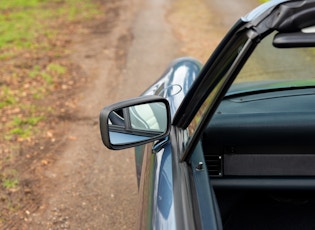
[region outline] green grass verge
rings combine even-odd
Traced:
[[[68,58],[70,45],[73,38],[86,30],[83,24],[96,18],[103,14],[95,0],[3,0],[0,4],[0,202],[0,228],[15,215],[19,213],[21,208],[26,205],[36,192],[29,192],[23,183],[25,170],[32,157],[37,157],[42,147],[38,144],[52,143],[56,140],[47,134],[58,122],[57,116],[65,108],[69,99],[71,106],[71,96],[68,91],[75,82],[75,66]]]
[[[41,46],[41,44],[34,40],[41,35],[52,36],[56,35],[56,30],[49,28],[49,24],[46,23],[50,21],[53,21],[57,18],[61,18],[66,21],[70,21],[83,19],[88,19],[94,15],[100,13],[95,5],[91,1],[87,0],[83,2],[79,0],[69,0],[65,1],[57,0],[10,0],[1,2],[0,7],[0,48],[8,47],[25,48],[31,48],[35,46]],[[7,55],[2,54],[3,58]]]
[[[23,122],[32,120],[37,113],[26,109],[20,109],[27,104],[36,104],[36,100],[41,100],[48,94],[53,92],[69,74],[68,69],[68,63],[60,62],[60,58],[64,57],[68,52],[67,48],[69,40],[68,36],[77,32],[75,30],[77,25],[104,13],[99,10],[100,7],[91,0],[9,0],[1,2],[0,7],[0,114],[4,115],[0,129],[4,127],[10,127],[8,131],[10,135],[15,135],[21,138],[31,136],[34,129],[30,129],[30,124],[25,128],[25,124],[21,125],[24,129],[22,129],[16,125],[12,128],[12,119],[15,120],[13,111],[21,111],[22,119]],[[7,140],[8,135],[2,132],[3,137]],[[35,126],[38,124],[32,124],[31,126]]]

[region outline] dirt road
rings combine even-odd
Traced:
[[[57,151],[63,151],[57,162],[43,173],[46,182],[42,187],[44,196],[42,205],[38,212],[29,214],[25,221],[25,228],[38,229],[135,229],[137,217],[137,185],[135,173],[133,150],[114,152],[109,151],[101,144],[98,122],[98,113],[103,106],[118,100],[137,96],[162,73],[167,64],[177,56],[176,41],[172,36],[171,30],[164,17],[166,6],[166,1],[149,1],[133,0],[131,1],[114,1],[106,13],[110,17],[99,23],[88,36],[76,42],[75,52],[71,57],[81,65],[86,73],[92,80],[84,92],[79,95],[81,100],[77,114],[70,119],[74,121],[65,138],[67,147]]]
[[[259,1],[253,0],[240,0],[236,1],[222,0],[205,0],[205,1],[209,7],[210,12],[214,14],[216,19],[213,22],[216,28],[221,28],[223,32],[224,31],[225,31],[233,25],[233,23],[241,17],[246,15],[248,13],[253,9],[259,5]]]
[[[62,152],[56,163],[39,173],[46,181],[42,186],[43,202],[37,213],[26,213],[23,228],[28,229],[136,229],[138,199],[133,150],[115,152],[109,151],[102,145],[99,134],[98,115],[102,107],[115,101],[137,96],[158,78],[170,61],[185,54],[180,51],[185,42],[175,35],[177,29],[175,25],[171,26],[167,21],[165,16],[174,1],[160,0],[119,0],[117,1],[102,1],[108,5],[107,17],[102,22],[95,22],[90,32],[85,37],[77,39],[72,57],[75,62],[80,64],[90,80],[85,90],[78,95],[80,102],[76,113],[70,118],[71,124],[64,138],[65,142],[64,147],[56,150]],[[222,29],[232,24],[216,19],[216,26]],[[220,8],[212,8],[212,15],[216,11],[222,13],[225,6],[221,4]],[[237,17],[243,13],[244,8],[228,15]],[[205,47],[198,47],[194,49],[202,49]],[[213,2],[207,1],[212,6]]]

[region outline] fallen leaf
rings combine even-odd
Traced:
[[[69,136],[68,139],[71,140],[77,140],[77,137],[73,136]]]
[[[49,161],[48,163],[48,160],[43,160],[42,159],[41,164],[45,166],[48,165]]]

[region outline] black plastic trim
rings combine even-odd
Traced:
[[[211,178],[211,182],[214,188],[227,189],[274,189],[272,190],[281,189],[300,190],[304,189],[315,190],[315,177],[286,177],[288,178],[282,177],[253,177],[228,177],[226,178]]]
[[[171,124],[170,108],[169,103],[165,98],[158,96],[152,95],[149,96],[143,96],[122,101],[105,107],[101,110],[99,120],[100,118],[100,127],[101,137],[104,144],[104,145],[110,149],[117,150],[133,147],[138,146],[155,141],[156,140],[160,140],[164,138],[169,135]],[[108,119],[109,115],[113,110],[120,109],[130,106],[145,104],[150,102],[161,102],[165,104],[167,109],[167,131],[164,133],[154,138],[150,138],[150,139],[133,143],[127,144],[117,145],[113,145],[110,143],[108,130],[109,132]]]

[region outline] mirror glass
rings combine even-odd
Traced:
[[[138,142],[147,140],[155,138],[163,135],[167,130],[168,118],[167,113],[167,109],[165,104],[161,102],[153,102],[127,107],[110,112],[108,119],[109,135],[110,143],[113,145],[119,145]]]

